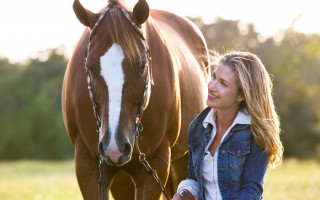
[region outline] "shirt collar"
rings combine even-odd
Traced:
[[[251,118],[247,111],[248,110],[244,108],[240,110],[239,111],[231,126],[232,127],[237,124],[251,124]],[[206,128],[209,123],[213,125],[213,127],[216,127],[215,123],[214,114],[214,109],[212,108],[207,115],[202,123],[205,128]]]
[[[207,115],[202,123],[205,128],[206,128],[209,123],[213,125],[215,128],[215,121],[214,116],[213,112],[214,114],[214,109],[212,108]]]

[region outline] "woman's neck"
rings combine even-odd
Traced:
[[[215,122],[218,130],[222,130],[220,131],[224,132],[230,127],[237,115],[239,111],[239,109],[237,109],[223,110],[217,109],[214,113]]]

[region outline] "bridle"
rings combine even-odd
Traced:
[[[135,23],[131,18],[129,14],[122,7],[117,7],[130,23],[143,41],[146,48],[146,51],[148,63],[147,68],[148,66],[147,72],[144,76],[145,88],[144,86],[143,98],[138,108],[134,123],[135,123],[135,145],[138,151],[139,155],[139,160],[146,170],[148,175],[152,175],[166,197],[168,199],[169,199],[162,182],[158,176],[156,171],[153,169],[145,158],[145,154],[141,152],[139,146],[138,141],[141,136],[139,134],[143,129],[141,121],[142,115],[148,104],[148,101],[150,97],[151,82],[153,83],[152,77],[151,62],[152,61],[151,54],[142,31]],[[93,94],[92,81],[92,73],[86,65],[87,82],[87,86],[89,94],[90,99],[92,103],[95,119],[96,117],[96,132],[99,134],[101,127],[101,122],[100,111]],[[100,172],[100,178],[98,181],[99,185],[100,197],[101,200],[104,200],[106,196],[105,192],[106,182],[106,172],[104,160],[100,154],[99,168]],[[96,32],[97,28],[109,10],[109,5],[100,16],[91,30],[90,33],[88,46],[85,52],[85,63],[87,59],[88,49],[91,41]]]
[[[119,9],[129,21],[139,35],[140,37],[143,41],[146,48],[146,51],[148,63],[147,68],[148,66],[147,72],[145,75],[145,81],[144,79],[145,85],[143,95],[143,99],[140,104],[138,108],[137,115],[135,119],[136,128],[137,127],[141,124],[141,120],[143,112],[147,106],[148,102],[149,95],[148,92],[150,85],[150,81],[153,82],[152,78],[151,69],[151,59],[152,61],[151,53],[146,42],[146,40],[143,34],[141,29],[134,23],[130,16],[123,8],[119,7],[118,6]],[[92,83],[92,73],[88,67],[86,66],[87,79],[87,83],[89,94],[93,107],[94,114],[97,122],[96,125],[96,132],[100,133],[99,132],[99,130],[101,126],[101,120],[100,115],[99,108],[96,103],[96,101],[93,94]],[[92,39],[95,34],[98,27],[100,23],[103,19],[109,10],[108,6],[102,14],[101,14],[93,27],[90,32],[89,41],[88,46],[85,52],[85,56],[84,60],[87,61],[88,51],[90,43]]]

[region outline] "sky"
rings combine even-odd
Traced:
[[[7,57],[12,62],[23,62],[28,58],[34,58],[39,56],[39,52],[49,49],[54,49],[62,45],[65,46],[69,56],[85,28],[77,19],[72,9],[73,0],[16,0],[4,1],[0,1],[0,57]],[[247,23],[251,23],[255,25],[257,32],[266,37],[279,35],[284,30],[290,27],[299,32],[320,34],[320,28],[318,20],[320,19],[320,7],[315,5],[318,0],[293,0],[289,1],[281,0],[269,0],[265,1],[253,0],[154,0],[147,0],[151,8],[167,10],[183,16],[198,16],[203,18],[205,22],[212,23],[218,17],[229,20],[238,20]],[[107,4],[107,0],[79,0],[84,6],[95,13]],[[127,0],[127,4],[132,8],[137,0]]]

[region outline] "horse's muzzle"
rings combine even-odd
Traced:
[[[132,154],[132,146],[129,142],[125,142],[122,146],[119,147],[118,145],[114,146],[106,145],[102,142],[99,142],[98,148],[100,154],[107,164],[111,166],[121,166],[125,164],[131,160]]]

